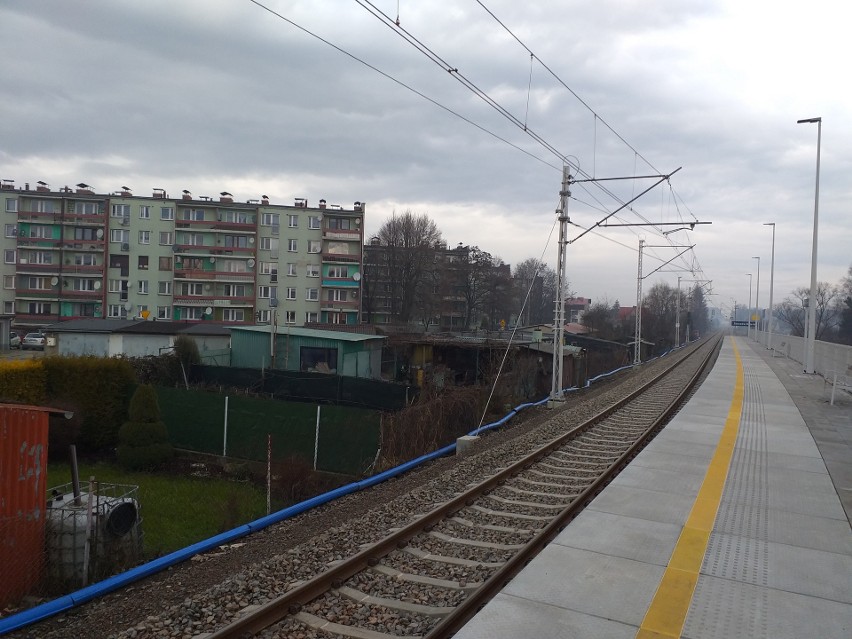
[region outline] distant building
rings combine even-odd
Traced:
[[[273,205],[266,196],[242,203],[223,190],[218,197],[194,196],[187,190],[177,199],[156,188],[150,197],[136,196],[127,188],[101,195],[85,184],[53,190],[44,182],[17,188],[11,180],[0,183],[0,210],[6,212],[2,242],[0,313],[14,315],[13,326],[31,330],[61,321],[88,318],[144,318],[239,325],[270,323],[276,311],[281,324],[295,326],[310,324],[356,324],[359,320],[365,203],[355,202],[350,210],[320,200],[317,207],[309,207],[306,199],[296,198],[293,205]]]
[[[589,309],[592,303],[592,300],[588,298],[573,298],[565,300],[565,321],[569,323],[579,324],[582,323],[583,314]]]

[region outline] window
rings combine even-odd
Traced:
[[[4,289],[15,289],[15,275],[5,275],[3,279],[3,285]]]
[[[179,238],[179,243],[192,246],[204,246],[204,241],[203,234],[199,233],[183,233]]]
[[[130,216],[130,205],[124,204],[113,204],[111,207],[111,217],[116,218],[125,218]]]
[[[53,233],[53,226],[44,226],[34,225],[30,227],[29,237],[31,238],[52,239]]]
[[[15,312],[14,309],[14,301],[4,301],[4,306],[3,306],[5,315],[6,314],[12,314]]]
[[[141,305],[137,305],[137,314],[136,312],[137,317],[142,317],[143,313],[148,311],[148,306],[143,304],[139,304]]]
[[[224,289],[224,297],[246,297],[245,285],[241,284],[225,284]]]
[[[290,276],[297,276],[297,267],[295,263],[288,263],[287,266],[287,275]]]
[[[158,294],[165,295],[171,295],[172,291],[172,281],[158,281]]]
[[[151,219],[151,207],[147,205],[141,205],[140,208],[140,219]]]
[[[327,289],[327,300],[335,302],[346,301],[347,299],[347,290],[343,289]]]
[[[243,322],[245,317],[244,309],[233,309],[227,308],[223,310],[223,320],[227,322]]]
[[[139,236],[138,240],[139,244],[146,244],[144,245],[150,244],[150,236],[151,232],[148,230],[139,230]]]
[[[261,261],[259,264],[259,273],[267,275],[272,273],[276,271],[276,267],[275,263],[271,262],[265,262]]]
[[[98,241],[97,230],[93,228],[82,228],[78,227],[73,229],[74,233],[73,234],[75,240],[90,241]]]
[[[331,324],[335,324],[342,325],[347,324],[347,317],[346,313],[328,313],[327,323]]]
[[[16,237],[18,233],[18,229],[16,224],[5,224],[5,237],[9,238],[12,237]]]
[[[14,264],[16,261],[16,251],[12,249],[5,249],[4,252],[4,263],[9,264]]]
[[[174,209],[171,207],[162,207],[160,217],[161,220],[174,220]]]
[[[296,322],[296,312],[291,310],[285,312],[285,323],[288,324],[295,324]]]
[[[307,277],[320,277],[320,266],[315,264],[307,264]]]
[[[170,319],[170,306],[157,306],[157,319]]]
[[[30,251],[26,259],[33,264],[53,264],[54,255],[52,252],[44,251]],[[23,258],[22,259],[22,263],[26,263]]]
[[[108,282],[108,292],[113,293],[121,292],[123,287],[122,286],[122,280],[116,279],[109,279]]]
[[[328,278],[349,278],[348,266],[329,266],[328,271]]]
[[[321,253],[321,240],[308,240],[308,253]]]
[[[263,213],[261,219],[261,225],[266,226],[275,226],[279,225],[279,214],[275,213]]]
[[[248,241],[248,237],[244,235],[226,235],[224,239],[224,243],[225,247],[232,248],[230,247],[239,248],[247,248],[249,243]]]
[[[110,229],[110,242],[115,243],[129,243],[129,230],[125,229]]]
[[[149,293],[149,284],[148,280],[138,280],[138,293],[146,295]]]
[[[159,270],[164,271],[172,271],[172,257],[159,257]]]
[[[47,290],[51,288],[48,278],[44,277],[26,277],[24,281],[26,285],[25,288],[32,290]]]
[[[286,299],[289,300],[295,300],[297,295],[297,292],[295,287],[287,287],[286,292]]]
[[[309,225],[308,225],[309,229],[321,229],[321,218],[318,216],[308,216]]]
[[[98,266],[96,255],[88,253],[74,255],[73,262],[76,266]]]
[[[28,313],[32,315],[50,315],[52,312],[51,304],[42,302],[32,302],[28,304]]]
[[[311,301],[319,301],[319,288],[306,288],[306,300]]]
[[[297,240],[295,239],[288,239],[288,252],[297,252]]]
[[[8,213],[16,213],[18,210],[17,199],[11,198],[6,198],[5,211]]]
[[[74,291],[95,291],[95,280],[91,279],[74,279],[73,282],[73,287],[72,287]]]
[[[183,209],[181,219],[189,221],[204,221],[204,209]]]
[[[279,242],[278,238],[262,237],[260,240],[260,248],[264,250],[277,251],[279,247]]]
[[[149,267],[149,256],[138,256],[138,269],[143,270],[147,270]]]
[[[305,323],[308,324],[313,323],[317,323],[318,321],[318,313],[316,312],[306,312],[305,317]]]
[[[96,215],[100,212],[98,203],[92,202],[82,202],[78,201],[74,203],[74,213],[78,215]]]
[[[291,228],[297,228],[298,226],[298,215],[292,214],[288,214],[288,227]]]
[[[328,229],[348,230],[352,230],[352,220],[348,218],[328,218]]]
[[[199,307],[189,307],[187,308],[183,308],[181,313],[182,319],[194,319],[198,320],[203,319],[203,308]]]
[[[108,307],[108,312],[107,316],[110,318],[126,317],[127,312],[122,305],[116,304],[110,304]]]
[[[33,202],[33,211],[41,213],[54,213],[56,209],[54,201],[50,200],[40,200]]]
[[[181,295],[188,296],[199,296],[203,295],[203,285],[200,283],[190,283],[181,283],[180,287],[181,291]]]
[[[264,299],[272,299],[277,297],[277,287],[273,286],[258,286],[258,297]]]
[[[160,231],[159,234],[159,245],[169,245],[173,244],[173,233],[169,231]]]

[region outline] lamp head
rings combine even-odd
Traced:
[[[815,117],[813,118],[812,118],[797,120],[797,123],[801,124],[802,123],[820,123],[821,121],[821,117]]]

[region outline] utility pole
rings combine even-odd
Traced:
[[[552,408],[565,399],[562,386],[563,374],[564,341],[563,337],[564,327],[566,265],[567,225],[570,219],[567,213],[567,207],[570,190],[571,177],[568,166],[564,166],[562,182],[560,193],[560,205],[556,212],[559,220],[558,266],[557,271],[557,285],[554,315],[553,348],[552,387],[547,407]]]
[[[642,266],[644,239],[639,239],[637,287],[637,295],[635,319],[635,329],[634,358],[633,363],[638,365],[641,361],[641,326],[642,315],[641,311],[642,295]]]

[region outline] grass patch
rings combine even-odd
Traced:
[[[266,498],[265,491],[250,483],[209,477],[196,477],[166,473],[129,472],[109,462],[80,463],[79,474],[81,481],[87,481],[91,475],[100,483],[138,485],[141,510],[145,557],[150,559],[187,546],[266,514]],[[49,488],[71,482],[70,464],[48,465],[47,483]]]

